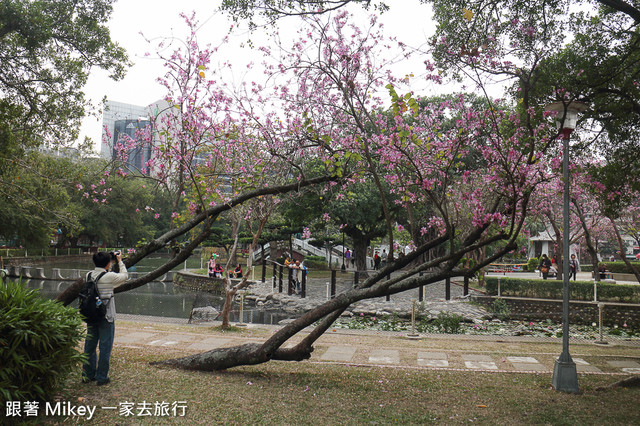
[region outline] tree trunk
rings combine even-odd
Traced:
[[[629,261],[626,256],[626,246],[622,238],[619,230],[614,220],[609,218],[612,224],[620,250],[620,256],[622,260],[630,271],[635,275],[637,281],[640,282],[640,268],[637,267],[630,262]]]
[[[367,271],[367,265],[366,261],[367,257],[367,249],[369,245],[370,241],[369,240],[352,238],[354,247],[355,259],[355,265],[357,271]]]
[[[572,201],[578,217],[582,226],[584,233],[585,241],[591,260],[593,268],[593,276],[596,281],[601,281],[598,266],[599,263],[597,255],[597,251],[594,245],[591,237],[591,233],[586,222],[586,218],[581,208],[575,199]]]
[[[229,318],[230,313],[234,297],[236,293],[236,290],[232,288],[226,288],[225,294],[225,301],[221,315],[222,321],[221,329],[224,330],[228,329],[230,325]],[[225,278],[225,282],[226,280],[229,278]],[[226,287],[226,283],[225,286]]]

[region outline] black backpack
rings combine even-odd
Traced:
[[[79,311],[87,323],[96,323],[105,318],[106,312],[106,305],[100,297],[97,285],[98,280],[108,271],[101,272],[96,279],[92,278],[91,273],[88,274],[85,282],[79,296]]]

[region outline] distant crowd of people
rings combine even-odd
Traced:
[[[539,265],[539,269],[542,275],[543,279],[552,278],[558,276],[558,266],[557,257],[555,256],[550,260],[546,253],[542,255]],[[581,267],[579,262],[575,254],[572,254],[570,258],[569,265],[569,279],[573,278],[574,282],[577,278],[577,272],[581,272]]]
[[[208,276],[211,278],[224,278],[224,269],[220,263],[217,263],[217,255],[212,254],[208,262]],[[242,278],[243,274],[242,266],[239,262],[236,267],[232,270],[228,271],[228,276],[232,278]]]

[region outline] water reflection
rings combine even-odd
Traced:
[[[172,282],[151,282],[139,288],[125,292],[116,295],[116,308],[118,313],[151,316],[189,319],[193,307],[211,306],[221,312],[224,301],[224,297],[211,294],[199,293],[174,286]],[[236,303],[230,315],[230,322],[239,322],[263,324],[276,324],[281,320],[290,317],[280,311],[270,311],[245,305],[242,319],[239,318],[239,307]],[[59,281],[31,279],[24,281],[29,288],[38,289],[42,296],[53,299],[61,292],[71,285],[72,281]],[[53,262],[37,265],[44,268],[46,276],[52,276],[52,268],[58,268],[65,270],[79,269],[87,271],[91,265],[90,262],[82,261]],[[139,276],[156,268],[166,261],[166,255],[145,259],[139,263],[136,268]],[[187,262],[187,268],[199,268],[200,260],[198,256],[192,256]]]

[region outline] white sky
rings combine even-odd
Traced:
[[[145,58],[145,52],[150,52],[151,48],[140,34],[141,32],[149,39],[174,35],[183,39],[186,35],[186,26],[179,15],[182,11],[188,15],[194,10],[201,25],[198,35],[203,44],[211,43],[215,47],[233,23],[226,15],[214,11],[221,1],[185,0],[120,0],[114,6],[114,10],[109,26],[113,40],[126,49],[133,64],[122,81],[115,82],[107,77],[107,73],[99,69],[92,73],[85,88],[86,97],[98,108],[104,95],[110,100],[138,105],[147,105],[154,101],[163,97],[165,93],[155,79],[163,72],[161,61],[150,56]],[[393,36],[411,46],[423,45],[434,29],[430,8],[422,4],[417,0],[402,0],[402,2],[392,2],[391,10],[380,17],[380,21],[384,23],[386,36]],[[94,140],[94,145],[98,150],[101,133],[101,116],[85,118],[81,131],[81,138],[87,136]],[[259,29],[252,34],[240,31],[233,31],[232,39],[236,46],[250,38],[259,46],[264,38],[264,30]],[[249,50],[238,47],[232,51],[241,66],[251,60]],[[284,28],[297,29],[300,19],[293,17],[280,22],[280,26]],[[360,7],[350,8],[361,19],[365,20],[368,15]],[[406,73],[420,73],[421,70],[412,69],[419,61],[407,66]]]

